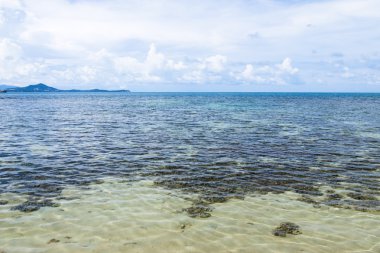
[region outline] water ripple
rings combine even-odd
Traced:
[[[107,176],[121,177],[129,180],[152,179],[156,185],[200,194],[200,200],[208,203],[221,202],[231,198],[241,198],[248,193],[279,193],[290,191],[302,194],[316,203],[365,211],[380,210],[379,198],[380,160],[380,96],[375,94],[131,94],[97,94],[87,93],[75,94],[64,93],[60,94],[5,94],[0,96],[0,193],[12,192],[26,194],[34,198],[56,198],[67,185],[85,185]],[[330,188],[330,192],[322,191],[321,186]]]

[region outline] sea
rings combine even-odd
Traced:
[[[333,252],[380,252],[380,93],[158,93],[78,92],[36,93],[0,93],[0,253],[37,252],[223,252]]]

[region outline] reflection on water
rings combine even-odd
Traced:
[[[375,252],[380,247],[373,242],[380,236],[374,230],[376,222],[372,222],[380,210],[380,94],[260,94],[238,93],[233,94],[121,93],[88,93],[14,94],[8,93],[0,95],[0,196],[1,222],[5,224],[0,234],[4,250],[18,252],[30,247],[32,251],[58,250],[63,251],[112,249],[116,252],[128,247],[131,252],[145,250],[154,246],[156,250],[192,250],[258,252],[277,251],[286,245],[288,251],[295,249],[307,252],[322,252],[353,248]],[[303,234],[274,237],[272,231],[283,222],[292,222],[300,226]],[[116,178],[124,181],[116,184],[103,183],[104,178]],[[147,189],[138,184],[147,180],[153,182]],[[139,229],[149,222],[149,232]],[[66,237],[79,238],[74,243],[64,236],[71,230]],[[124,229],[128,239],[122,238]],[[174,235],[180,239],[169,241]],[[94,209],[99,216],[92,216]],[[127,229],[136,230],[134,235]],[[353,239],[354,233],[361,238]],[[135,223],[129,223],[135,217]]]
[[[289,192],[282,194],[251,195],[242,200],[235,199],[227,202],[212,205],[213,213],[211,217],[206,219],[194,219],[185,214],[182,210],[190,205],[197,196],[176,191],[155,187],[152,181],[129,183],[106,179],[104,184],[91,185],[87,188],[69,187],[65,188],[57,202],[61,205],[57,208],[46,207],[31,213],[9,212],[7,206],[0,206],[0,212],[2,224],[0,231],[0,249],[6,252],[365,252],[380,252],[380,220],[378,214],[330,207],[315,208],[311,205],[296,200],[300,194]],[[292,222],[299,226],[300,233],[289,234],[285,237],[273,236],[273,230],[283,222]],[[23,201],[18,195],[6,194],[10,206]]]

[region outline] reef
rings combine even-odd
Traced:
[[[15,210],[23,212],[31,212],[36,211],[43,207],[57,207],[60,205],[48,199],[38,199],[32,198],[18,205],[11,208],[11,210]]]
[[[0,200],[0,205],[6,205],[10,202],[9,201],[5,200]]]
[[[275,236],[286,237],[288,233],[289,234],[294,235],[302,234],[301,229],[300,231],[300,226],[295,224],[296,223],[288,222],[284,222],[282,223],[272,231],[272,234]]]
[[[366,200],[375,201],[378,199],[374,196],[370,195],[366,195],[354,192],[351,192],[347,194],[347,196],[353,199],[358,200]]]
[[[189,214],[196,217],[211,216],[210,206],[214,203],[222,203],[233,198],[243,198],[247,195],[273,194],[291,192],[301,194],[300,200],[315,206],[324,205],[366,211],[379,211],[380,188],[379,183],[380,139],[361,134],[362,130],[376,133],[378,111],[376,99],[353,96],[343,98],[352,102],[349,109],[340,106],[340,98],[331,97],[324,99],[314,97],[305,103],[305,97],[287,95],[277,96],[206,96],[156,97],[137,96],[132,100],[97,100],[94,105],[93,96],[83,97],[79,108],[77,103],[67,103],[66,96],[45,98],[24,96],[4,99],[4,114],[13,108],[12,103],[28,103],[34,117],[27,117],[30,110],[18,110],[18,115],[2,125],[2,134],[7,137],[0,145],[1,154],[0,175],[0,193],[11,193],[43,199],[57,199],[65,187],[76,186],[83,187],[93,183],[102,183],[102,178],[115,178],[129,182],[135,180],[152,180],[158,186],[198,196],[206,203],[200,206],[195,203],[187,209]],[[18,206],[13,210],[34,211],[43,206],[55,206],[48,203],[44,204],[27,202]],[[67,118],[75,120],[71,116],[78,116],[81,124],[67,124]],[[56,126],[68,126],[66,134],[58,134]],[[322,101],[325,111],[309,110]],[[45,147],[43,152],[31,149],[31,144],[38,144]],[[363,110],[363,102],[373,105],[365,107],[368,113],[351,113]],[[351,122],[361,122],[364,124],[346,124],[347,116]],[[58,110],[57,104],[62,103],[66,110]],[[70,115],[77,109],[81,109],[78,115]],[[112,115],[119,115],[118,120],[112,120]],[[95,127],[97,132],[91,131],[86,127]]]
[[[191,207],[185,208],[182,211],[187,213],[188,216],[192,218],[207,218],[211,217],[211,213],[209,212],[212,212],[213,208],[211,207],[206,203],[201,203],[197,202],[199,203],[194,203]]]
[[[60,240],[54,238],[50,240],[46,243],[48,244],[61,242],[60,241]]]
[[[310,197],[305,195],[303,195],[296,200],[301,201],[303,202],[315,205],[317,205],[320,203],[314,200]]]
[[[332,200],[342,199],[344,197],[340,194],[333,193],[335,194],[331,194],[327,196],[327,199]]]

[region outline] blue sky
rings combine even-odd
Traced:
[[[24,85],[41,82],[60,88],[98,88],[115,89],[126,88],[135,91],[343,91],[380,92],[380,0],[275,1],[271,0],[211,0],[150,0],[0,0],[0,84]]]

